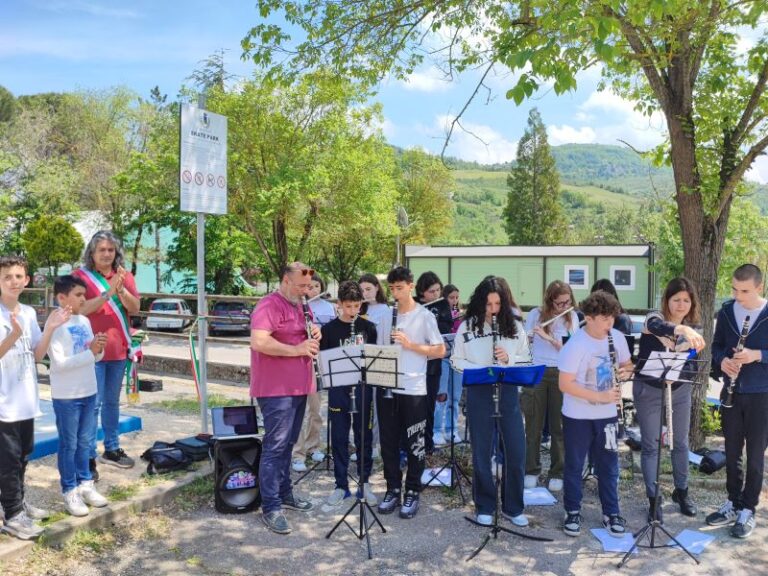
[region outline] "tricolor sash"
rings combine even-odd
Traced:
[[[131,332],[129,318],[127,312],[117,296],[118,295],[114,295],[106,301],[107,308],[105,313],[112,315],[116,318],[121,329],[120,332],[124,341],[127,351],[128,358],[133,362],[137,362],[141,359],[142,353],[140,343],[131,338]],[[111,287],[109,283],[104,276],[97,271],[93,271],[81,266],[80,270],[87,284],[99,294],[109,291]]]

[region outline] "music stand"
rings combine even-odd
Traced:
[[[431,485],[432,479],[437,479],[442,472],[447,468],[450,470],[450,483],[449,487],[452,489],[458,484],[462,504],[466,504],[466,500],[463,492],[463,488],[461,482],[462,477],[471,487],[472,482],[467,472],[462,468],[455,455],[454,426],[454,401],[455,397],[454,386],[454,369],[450,367],[448,401],[450,404],[448,411],[451,421],[450,455],[448,461],[433,474],[431,479],[427,486]],[[445,357],[450,357],[453,350],[455,334],[445,334],[442,335],[446,348],[446,353]]]
[[[365,418],[366,388],[375,385],[397,388],[398,383],[399,347],[368,345],[350,346],[323,351],[338,356],[334,358],[327,358],[328,369],[327,373],[331,387],[346,386],[356,386],[352,389],[353,403],[356,399],[358,384],[361,396],[360,403],[363,414],[360,418],[360,447],[358,459],[360,468],[359,488],[356,492],[355,501],[326,535],[326,540],[330,538],[343,522],[359,540],[366,539],[368,559],[372,559],[372,553],[369,532],[376,523],[385,534],[386,530],[373,509],[365,498],[364,487],[366,480],[365,424],[369,420]],[[350,524],[346,519],[356,508],[359,512],[359,520],[357,528]],[[391,353],[386,355],[385,349],[397,348],[397,356],[393,358]],[[373,376],[370,382],[368,376],[370,372]],[[355,375],[359,375],[359,380],[354,381]],[[375,369],[371,367],[379,361]],[[373,518],[368,521],[368,513]]]
[[[518,386],[532,386],[541,381],[546,367],[542,365],[504,366],[492,366],[476,369],[466,369],[463,373],[463,386],[488,385],[493,385],[493,412],[491,416],[494,422],[494,433],[499,439],[503,452],[504,448],[504,440],[500,424],[501,417],[500,402],[502,384]],[[494,473],[496,493],[496,504],[493,521],[488,532],[479,547],[465,560],[470,561],[482,551],[492,537],[497,540],[499,532],[504,532],[534,541],[551,542],[552,540],[548,538],[518,532],[499,525],[499,517],[501,506],[501,482],[498,474]],[[474,518],[465,516],[466,521],[478,526],[486,526],[478,523]]]
[[[666,413],[666,381],[670,371],[678,374],[673,379],[678,382],[688,382],[695,385],[694,381],[680,379],[679,374],[688,363],[699,364],[704,363],[704,360],[697,360],[678,353],[669,353],[672,357],[655,356],[645,359],[646,364],[640,374],[644,374],[649,362],[655,362],[660,373],[659,380],[664,384],[660,390],[661,398],[660,416],[659,420],[656,471],[656,476],[654,482],[654,502],[646,524],[635,536],[634,542],[618,564],[617,568],[623,567],[635,549],[639,548],[639,541],[650,531],[648,548],[671,548],[676,547],[668,543],[660,545],[656,545],[656,531],[660,530],[683,551],[699,565],[700,561],[676,538],[669,532],[657,518],[658,507],[660,503],[660,485],[661,455],[663,447],[663,429]],[[655,374],[650,378],[656,378]],[[668,426],[672,426],[671,421]]]

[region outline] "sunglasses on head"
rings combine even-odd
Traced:
[[[313,269],[309,268],[304,268],[306,269],[291,269],[292,272],[298,272],[302,274],[304,276],[312,276],[316,273]]]

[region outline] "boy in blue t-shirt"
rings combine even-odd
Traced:
[[[623,334],[613,328],[614,319],[620,312],[618,301],[611,295],[601,290],[591,294],[579,305],[586,318],[586,326],[571,337],[562,349],[558,361],[559,387],[563,394],[562,419],[564,443],[564,499],[565,515],[563,530],[568,536],[579,536],[581,529],[582,471],[587,453],[593,453],[598,479],[598,490],[602,508],[603,524],[610,534],[619,537],[626,532],[625,521],[620,514],[618,495],[618,448],[617,437],[618,423],[617,404],[620,400],[620,388],[615,385],[613,375],[613,360],[610,353],[609,338],[613,338],[621,379],[628,377],[633,370],[629,350]]]

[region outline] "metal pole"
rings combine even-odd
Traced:
[[[208,409],[207,386],[207,305],[205,281],[205,213],[197,213],[197,310],[198,332],[199,389],[201,398],[200,404],[201,426],[201,433],[208,434]],[[199,108],[204,109],[205,105],[205,94],[199,94],[198,103]]]

